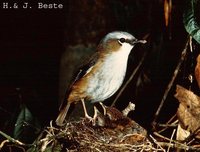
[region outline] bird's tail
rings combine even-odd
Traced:
[[[62,126],[65,119],[70,106],[70,102],[66,102],[68,103],[61,109],[59,114],[56,120],[56,124],[59,126]]]

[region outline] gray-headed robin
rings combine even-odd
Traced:
[[[71,103],[75,103],[81,101],[84,109],[85,117],[91,119],[91,118],[87,113],[85,106],[84,101],[90,101],[91,103],[100,102],[112,96],[120,87],[124,79],[127,67],[127,63],[128,57],[133,47],[138,43],[146,43],[146,40],[138,40],[130,34],[126,32],[119,31],[115,31],[107,34],[101,41],[97,47],[96,52],[85,65],[80,68],[70,88],[68,93],[66,95],[66,99],[60,108],[60,112],[56,120],[56,124],[60,126],[62,125],[64,121]]]

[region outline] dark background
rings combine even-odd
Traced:
[[[0,9],[1,13],[0,38],[0,108],[1,106],[0,115],[1,118],[0,123],[1,128],[12,130],[13,125],[20,110],[20,104],[25,103],[34,116],[38,118],[42,126],[55,117],[58,109],[58,85],[59,65],[61,53],[64,51],[64,32],[66,5],[61,1],[55,1],[58,3],[62,3],[65,7],[62,9],[40,10],[36,8],[36,3],[28,3],[33,6],[31,10],[27,9]],[[19,94],[22,94],[22,100],[19,99]],[[20,92],[15,89],[20,88]]]
[[[76,1],[68,0],[66,1],[52,1],[63,4],[64,8],[60,10],[53,9],[49,10],[38,10],[35,6],[32,10],[12,9],[6,10],[1,8],[0,39],[0,122],[0,129],[11,134],[18,114],[20,110],[20,105],[25,104],[31,112],[38,120],[42,127],[49,124],[49,121],[56,118],[60,101],[59,100],[59,84],[60,60],[63,52],[67,51],[68,46],[75,46],[82,43],[86,47],[91,44],[96,45],[106,33],[116,30],[123,30],[134,34],[138,39],[148,34],[148,45],[136,47],[135,52],[130,55],[126,80],[137,65],[145,51],[149,52],[147,56],[140,72],[122,95],[116,105],[117,108],[122,109],[126,106],[129,101],[133,101],[136,105],[136,111],[129,116],[134,119],[146,128],[150,128],[152,119],[174,70],[186,41],[187,34],[183,26],[182,19],[182,15],[184,8],[183,0],[174,0],[170,24],[167,28],[165,25],[163,1],[157,0],[107,0],[99,1],[84,0]],[[163,111],[162,117],[167,119],[169,113],[174,114],[178,104],[173,97],[174,89],[170,93],[170,101]],[[150,81],[139,87],[135,86],[139,77],[145,74]],[[182,81],[187,81],[185,77],[180,75],[178,83]],[[21,101],[18,95],[22,96]],[[34,7],[36,4],[31,3]],[[187,72],[185,74],[187,78]]]

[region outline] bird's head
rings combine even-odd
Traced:
[[[137,39],[132,35],[126,32],[119,31],[115,31],[115,32],[108,33],[102,40],[99,45],[100,47],[100,51],[103,51],[109,53],[119,51],[125,51],[130,52],[131,50],[135,45],[135,44],[140,43],[146,43],[146,40],[139,40]]]

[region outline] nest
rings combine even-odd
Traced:
[[[95,151],[99,152],[100,151],[108,151],[106,152],[113,151],[117,152],[124,151],[136,151],[141,150],[146,151],[150,151],[154,149],[153,145],[146,137],[146,131],[141,128],[134,123],[135,127],[131,126],[127,128],[123,128],[119,126],[115,128],[103,127],[94,127],[91,123],[84,119],[77,122],[71,122],[67,123],[65,127],[60,128],[56,128],[52,126],[47,128],[43,133],[40,139],[38,139],[37,148],[35,151],[46,151],[50,149],[54,151],[86,152]]]
[[[129,118],[125,116],[115,108],[111,108],[106,110],[108,111],[107,115],[97,115],[98,119],[97,119],[95,124],[88,120],[84,118],[79,121],[67,122],[64,126],[60,127],[54,127],[51,122],[50,126],[43,132],[36,142],[36,146],[30,149],[29,151],[38,151],[45,152],[50,150],[55,152],[58,151],[83,152],[101,152],[105,151],[108,152],[135,151],[165,151],[161,148],[154,144],[147,138],[147,131],[134,121]],[[105,123],[98,123],[103,122]]]

